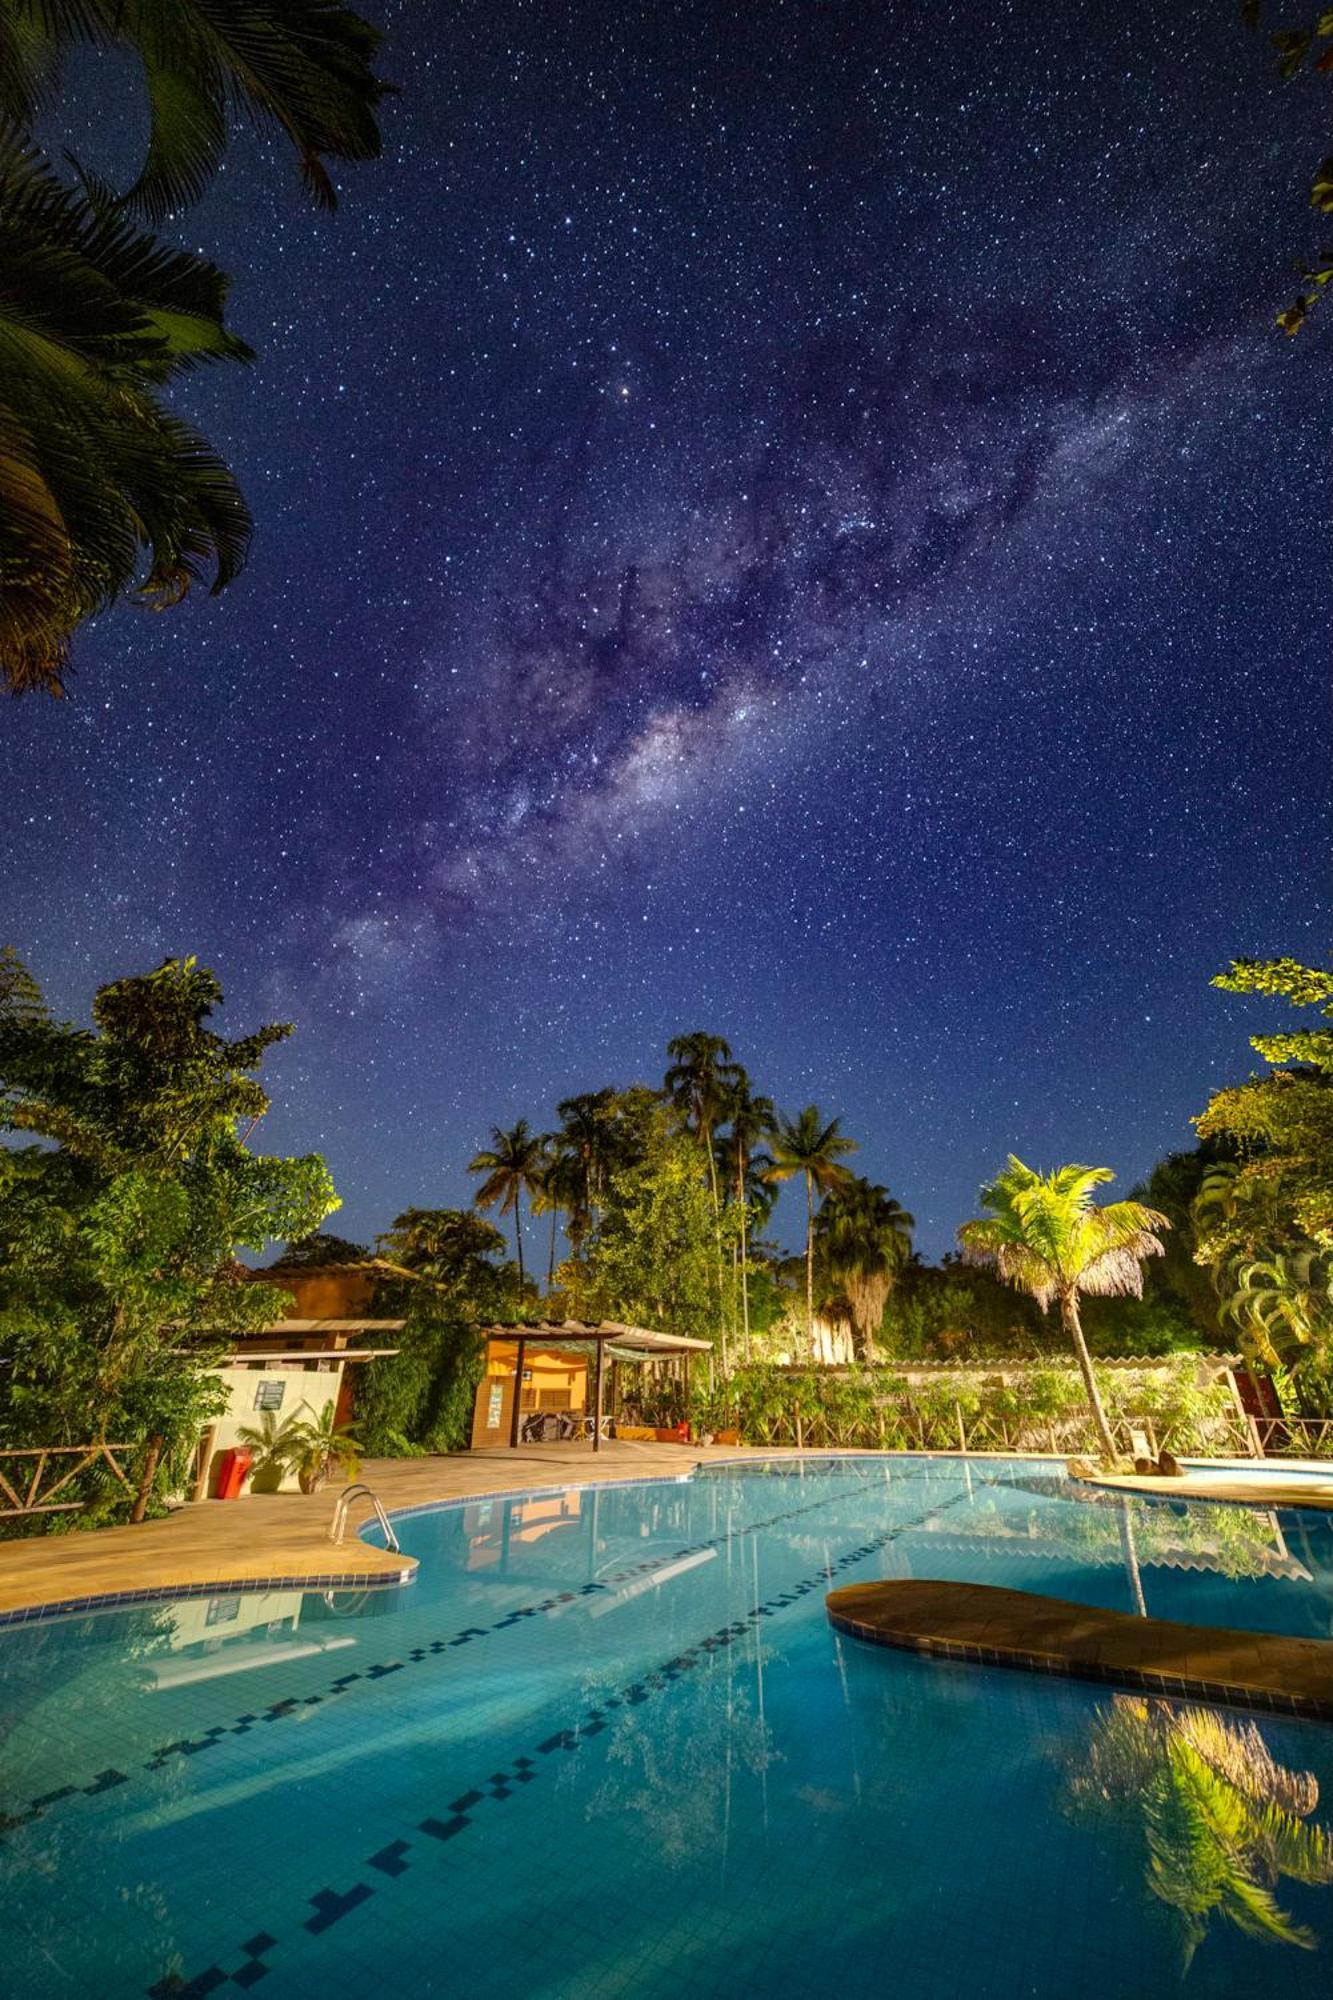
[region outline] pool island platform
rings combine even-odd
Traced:
[[[870,1643],[950,1660],[1088,1680],[1170,1698],[1187,1698],[1321,1720],[1333,1720],[1333,1641],[1186,1624],[1135,1615],[986,1584],[908,1579],[843,1586],[827,1594],[828,1619],[838,1631]]]
[[[1080,1472],[1069,1467],[1070,1476],[1084,1483],[1139,1496],[1224,1501],[1267,1507],[1308,1507],[1333,1511],[1333,1462],[1313,1460],[1220,1460],[1207,1462],[1183,1461],[1181,1476]]]

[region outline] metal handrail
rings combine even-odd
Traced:
[[[388,1548],[395,1552],[402,1553],[389,1518],[374,1490],[362,1482],[354,1482],[339,1495],[330,1529],[330,1538],[336,1544],[341,1544],[344,1539],[350,1503],[355,1499],[364,1497],[370,1501],[377,1520],[383,1531]]]

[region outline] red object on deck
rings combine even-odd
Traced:
[[[219,1455],[216,1497],[225,1501],[239,1498],[252,1462],[253,1452],[245,1447],[236,1447]]]
[[[685,1444],[690,1442],[691,1436],[691,1427],[689,1421],[683,1421],[679,1424],[677,1434],[680,1443]]]

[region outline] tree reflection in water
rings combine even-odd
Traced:
[[[1099,1719],[1068,1791],[1075,1812],[1112,1820],[1143,1841],[1146,1889],[1168,1910],[1184,1970],[1188,1969],[1214,1917],[1254,1939],[1316,1949],[1316,1933],[1281,1909],[1274,1892],[1282,1879],[1311,1886],[1333,1882],[1333,1831],[1311,1817],[1319,1801],[1314,1773],[1286,1768],[1274,1760],[1257,1725],[1231,1723],[1209,1710],[1119,1695]]]

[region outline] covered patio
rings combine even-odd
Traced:
[[[480,1329],[486,1341],[486,1371],[477,1391],[472,1438],[473,1450],[504,1443],[513,1451],[520,1447],[524,1417],[579,1412],[591,1434],[592,1451],[601,1452],[607,1418],[605,1403],[607,1363],[669,1365],[679,1380],[683,1400],[688,1398],[691,1355],[711,1353],[708,1342],[611,1321],[588,1322],[568,1320],[557,1322],[494,1323]],[[539,1376],[551,1386],[538,1387]]]

